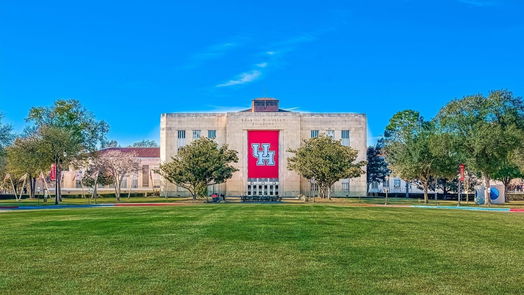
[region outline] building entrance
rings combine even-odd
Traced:
[[[247,186],[247,196],[279,196],[279,178],[249,178]]]

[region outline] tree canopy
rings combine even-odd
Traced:
[[[342,179],[358,177],[364,173],[363,167],[366,165],[366,161],[355,162],[358,156],[358,152],[350,147],[342,145],[340,141],[325,135],[304,140],[302,145],[297,149],[290,149],[289,152],[295,154],[288,159],[288,169],[293,170],[303,177],[318,185],[321,196],[331,197],[331,188],[334,183]]]
[[[424,192],[424,201],[428,203],[428,191],[432,181],[440,177],[444,178],[448,177],[452,177],[456,170],[458,163],[455,163],[454,155],[445,148],[448,142],[446,137],[440,134],[438,130],[438,125],[432,121],[425,121],[421,115],[417,112],[412,110],[407,110],[396,113],[391,119],[385,131],[385,152],[387,161],[394,174],[405,180],[415,182],[423,188]]]
[[[207,197],[207,188],[211,185],[223,183],[232,176],[234,172],[239,171],[231,164],[238,162],[238,151],[230,150],[227,145],[219,146],[214,140],[202,137],[179,149],[178,153],[168,162],[160,165],[159,173],[167,180],[176,185],[188,190],[194,199],[198,197]]]
[[[76,100],[57,100],[52,107],[33,107],[29,112],[27,120],[33,124],[29,129],[40,137],[42,153],[42,159],[50,165],[54,163],[57,169],[57,178],[55,187],[56,191],[55,203],[58,203],[61,198],[60,180],[61,174],[61,167],[69,164],[82,157],[86,157],[97,149],[104,140],[109,126],[103,121],[97,121],[92,113],[88,111]]]
[[[485,186],[485,204],[490,205],[489,189],[491,180],[504,168],[504,164],[511,155],[522,146],[524,127],[524,104],[521,98],[513,96],[512,92],[500,90],[490,92],[488,96],[478,95],[467,96],[461,99],[455,99],[442,108],[438,115],[438,119],[444,131],[454,138],[454,149],[470,170],[481,175]]]
[[[377,142],[377,145],[368,147],[367,152],[367,178],[368,186],[375,182],[384,182],[385,179],[391,172],[386,161],[384,157],[384,142],[382,139]]]
[[[5,159],[5,149],[11,142],[13,138],[12,130],[11,126],[2,122],[3,115],[0,112],[0,176],[3,181],[3,175],[5,171],[6,160]]]
[[[131,145],[131,147],[159,147],[158,143],[156,141],[152,140],[141,140],[143,141],[136,142]]]

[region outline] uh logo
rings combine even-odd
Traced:
[[[260,144],[256,143],[252,143],[254,144],[251,144],[252,150],[252,154],[257,160],[256,165],[259,166],[274,166],[275,164],[275,151],[270,151],[270,143],[264,143]],[[260,146],[262,147],[260,150]]]

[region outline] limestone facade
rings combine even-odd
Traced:
[[[317,133],[330,135],[357,150],[358,154],[358,161],[366,161],[367,139],[367,120],[365,114],[347,113],[316,113],[290,112],[282,110],[274,111],[257,111],[253,108],[245,111],[221,113],[166,113],[161,115],[160,142],[160,158],[161,162],[169,161],[177,152],[179,147],[189,144],[193,140],[199,137],[212,137],[216,134],[216,140],[218,144],[228,144],[229,148],[239,152],[239,162],[235,164],[239,170],[225,183],[209,189],[213,192],[222,193],[228,196],[239,196],[248,194],[247,162],[248,152],[247,133],[251,130],[279,130],[279,166],[278,195],[285,197],[292,197],[301,194],[314,194],[315,187],[296,173],[287,169],[287,160],[292,154],[287,150],[298,148],[304,139],[308,139]],[[365,174],[357,178],[339,181],[334,187],[334,196],[365,196],[367,186]],[[187,191],[163,180],[161,187],[162,195],[175,196],[187,196]]]

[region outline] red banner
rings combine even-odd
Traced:
[[[51,166],[50,174],[50,178],[52,181],[56,180],[56,166],[57,165],[53,164]]]
[[[460,164],[459,167],[459,176],[460,174],[459,179],[460,181],[464,181],[465,177],[465,166],[464,164]]]
[[[278,178],[279,162],[278,156],[279,154],[279,130],[253,130],[248,132],[248,178]]]

